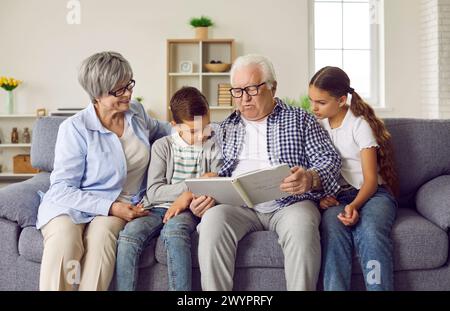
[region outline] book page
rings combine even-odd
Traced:
[[[242,206],[247,205],[236,190],[233,184],[234,178],[226,178],[216,177],[214,178],[208,178],[186,179],[185,182],[191,192],[193,192],[196,196],[205,195],[209,196],[215,199],[216,204],[228,204],[236,206]]]
[[[284,197],[289,196],[289,193],[283,192],[279,189],[283,180],[291,174],[289,166],[287,164],[283,164],[274,167],[244,174],[238,177],[239,184],[244,191],[251,202],[256,205],[257,204],[270,201]]]

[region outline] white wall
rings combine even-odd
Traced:
[[[408,117],[422,117],[420,103],[420,56],[420,0],[385,0],[385,9],[384,11],[385,19],[385,96],[386,106],[393,109],[384,113],[379,114],[383,116]]]
[[[193,31],[187,24],[190,17],[202,14],[210,16],[217,24],[212,30],[212,38],[236,38],[238,55],[253,52],[264,54],[273,60],[278,76],[280,96],[298,96],[306,92],[310,74],[308,70],[308,0],[268,0],[229,0],[225,1],[211,0],[130,0],[126,2],[117,0],[81,0],[82,13],[80,26],[66,24],[67,0],[0,0],[0,75],[12,76],[25,81],[16,91],[17,109],[19,113],[29,113],[42,106],[52,111],[58,107],[74,107],[85,106],[89,101],[76,80],[78,66],[83,59],[95,52],[103,50],[115,50],[121,52],[130,62],[134,70],[137,83],[134,95],[144,96],[146,106],[156,117],[165,118],[165,76],[166,62],[165,39],[170,38],[193,38]],[[420,116],[418,62],[419,0],[386,0],[385,9],[386,31],[386,103],[392,110],[382,114],[388,116]],[[5,100],[5,92],[0,92],[0,106]]]
[[[275,11],[271,0],[252,0],[248,1],[230,0],[225,1],[205,0],[186,1],[134,0],[127,1],[111,0],[82,0],[82,17],[80,25],[67,25],[66,20],[66,0],[0,0],[0,45],[0,75],[10,75],[25,81],[16,91],[19,112],[28,112],[42,106],[52,109],[59,107],[75,107],[87,105],[88,99],[76,80],[78,64],[86,57],[95,52],[103,50],[116,50],[123,54],[130,62],[134,70],[137,84],[134,94],[146,98],[145,105],[159,117],[165,117],[165,102],[166,38],[191,38],[195,35],[188,23],[189,18],[202,14],[210,16],[216,23],[211,35],[215,38],[235,38],[238,44],[237,49],[238,54],[253,52],[263,53],[272,59],[279,75],[279,93],[288,96],[297,96],[308,81],[307,1],[280,0]],[[5,100],[0,97],[0,105]],[[14,31],[9,30],[14,25]]]

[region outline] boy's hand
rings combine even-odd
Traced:
[[[207,173],[206,173],[200,176],[202,177],[199,178],[207,178],[214,177],[218,177],[218,174],[217,173],[209,172]]]
[[[340,221],[346,226],[351,226],[355,225],[358,221],[359,219],[359,215],[358,211],[356,207],[350,204],[349,204],[347,205],[346,205],[343,213],[341,213],[337,216]]]
[[[337,206],[340,204],[334,196],[326,196],[320,200],[320,204],[319,205],[321,209],[326,209],[333,206]]]
[[[176,216],[188,208],[190,203],[191,203],[193,196],[194,195],[190,192],[184,192],[174,201],[168,210],[167,210],[163,219],[163,223],[167,223],[171,218]]]

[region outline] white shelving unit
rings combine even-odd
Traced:
[[[36,174],[21,174],[13,173],[13,156],[20,154],[30,154],[31,143],[23,143],[23,132],[25,127],[28,128],[31,136],[34,123],[38,117],[32,114],[20,114],[10,115],[0,114],[0,165],[2,166],[0,174],[0,184],[6,184],[27,179],[32,177]],[[13,127],[17,127],[19,134],[19,143],[11,143],[11,132]]]
[[[221,121],[231,113],[234,108],[232,105],[228,106],[218,106],[217,102],[218,86],[219,83],[229,83],[229,72],[214,73],[205,71],[204,65],[212,60],[219,60],[225,63],[233,63],[236,57],[235,52],[235,43],[233,39],[209,39],[205,40],[191,39],[169,39],[167,42],[167,119],[171,121],[171,115],[169,107],[170,100],[173,94],[179,89],[184,86],[192,86],[198,88],[205,96],[209,102],[212,121]],[[186,73],[180,71],[180,63],[184,61],[188,61],[192,62],[192,72]]]

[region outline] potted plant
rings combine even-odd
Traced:
[[[210,18],[202,15],[201,17],[197,18],[191,18],[189,24],[193,27],[195,28],[196,38],[200,40],[204,40],[208,38],[208,27],[213,26],[214,24]]]
[[[295,99],[287,97],[283,98],[283,101],[288,105],[295,107],[301,108],[307,111],[307,112],[311,112],[311,105],[309,99],[309,97],[305,95],[301,96],[300,95],[299,99]]]

